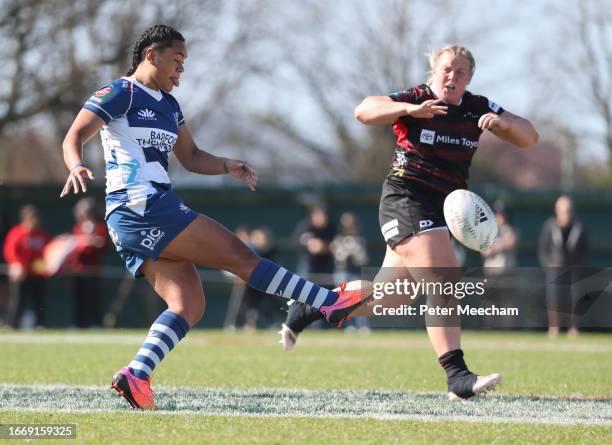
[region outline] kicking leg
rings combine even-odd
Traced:
[[[331,291],[304,279],[271,261],[258,257],[233,233],[211,218],[199,215],[191,224],[166,246],[160,257],[181,261],[188,261],[199,265],[226,270],[238,276],[252,287],[267,294],[276,295],[304,303],[321,310],[326,319],[332,323],[340,323],[356,308],[364,302],[360,292]]]

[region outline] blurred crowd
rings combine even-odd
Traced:
[[[73,210],[74,222],[71,232],[52,237],[46,229],[37,208],[30,204],[23,205],[19,213],[19,222],[11,227],[5,214],[2,215],[0,238],[1,249],[6,267],[6,274],[0,274],[0,308],[3,308],[3,325],[8,328],[31,327],[45,327],[48,307],[46,296],[46,279],[60,272],[69,275],[72,281],[73,308],[64,308],[73,312],[73,325],[80,328],[101,327],[102,321],[100,265],[109,241],[105,224],[97,210],[95,201],[91,198],[83,198],[77,202]]]
[[[326,209],[320,205],[311,208],[308,217],[299,223],[294,231],[293,244],[298,246],[299,254],[297,272],[322,285],[333,288],[342,282],[360,279],[362,269],[368,262],[366,239],[361,236],[359,224],[355,215],[349,212],[343,213],[339,221],[339,228],[332,222]],[[252,289],[236,278],[224,326],[230,329],[238,328],[251,329],[258,327],[278,327],[285,315],[276,308],[286,308],[287,299],[267,295]],[[278,250],[272,231],[266,227],[250,228],[246,226],[236,227],[237,236],[262,257],[272,260],[277,260]],[[357,327],[364,331],[368,329],[366,319],[355,319],[346,326],[350,328]]]
[[[0,272],[0,320],[5,328],[45,327],[47,314],[46,283],[48,277],[61,273],[71,279],[72,307],[61,309],[72,312],[72,326],[80,328],[102,327],[103,311],[101,264],[110,242],[105,224],[93,198],[82,198],[73,209],[74,223],[71,232],[53,237],[48,233],[35,206],[26,203],[20,210],[18,223],[12,225],[5,212],[0,211],[0,249],[5,267]],[[369,265],[367,242],[361,232],[358,218],[351,212],[344,212],[335,225],[324,206],[317,205],[310,209],[307,217],[295,227],[291,247],[299,250],[297,272],[320,284],[332,288],[343,282],[360,279],[363,267]],[[576,214],[572,199],[564,194],[555,201],[553,215],[542,226],[538,246],[539,263],[546,271],[546,303],[548,311],[549,335],[553,338],[566,329],[569,335],[575,335],[579,328],[579,319],[571,313],[574,303],[568,286],[561,285],[558,278],[584,264],[589,247],[586,228]],[[511,222],[510,213],[504,202],[498,200],[492,205],[499,229],[497,244],[491,249],[482,252],[484,272],[497,292],[489,297],[502,305],[511,304],[513,286],[504,284],[515,280],[519,264],[517,252],[520,235]],[[223,325],[230,329],[250,329],[276,327],[284,317],[285,299],[260,293],[233,276],[232,291]],[[277,261],[281,250],[271,227],[238,226],[234,232],[260,256]],[[347,324],[349,328],[369,329],[367,320],[358,318]],[[467,253],[457,244],[456,252],[461,264]],[[500,325],[503,321],[498,320],[491,327],[512,327]]]

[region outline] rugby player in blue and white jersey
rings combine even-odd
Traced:
[[[394,281],[387,276],[400,272],[416,282],[421,280],[435,282],[441,279],[450,282],[458,279],[458,267],[443,213],[443,205],[446,195],[456,189],[466,188],[470,163],[477,149],[480,135],[486,130],[517,147],[526,147],[537,142],[538,134],[530,122],[505,110],[485,97],[473,94],[466,90],[475,70],[475,59],[466,48],[455,45],[447,45],[430,54],[431,75],[427,83],[385,96],[367,96],[356,108],[355,117],[366,125],[392,125],[397,141],[393,162],[383,186],[379,212],[381,231],[387,244],[383,267],[376,278],[376,282]],[[493,388],[502,379],[498,373],[480,377],[469,370],[464,360],[461,345],[461,317],[447,317],[431,322],[426,318],[428,335],[439,362],[446,372],[449,396],[452,400],[469,398]],[[298,334],[312,322],[323,317],[319,311],[300,303],[290,305],[288,316],[280,331],[282,344],[287,351],[295,345]],[[350,316],[372,316],[371,310],[365,305]],[[402,295],[396,303],[410,302]],[[454,304],[448,298],[442,304]]]
[[[87,191],[87,179],[94,180],[92,172],[83,162],[82,149],[84,143],[100,131],[106,165],[106,220],[110,235],[128,270],[136,277],[145,276],[169,307],[154,322],[142,346],[128,365],[117,372],[112,379],[112,387],[135,408],[151,409],[156,407],[150,384],[151,372],[202,317],[205,305],[205,295],[195,265],[227,270],[241,278],[255,289],[306,303],[321,310],[332,323],[340,322],[363,302],[360,292],[330,291],[300,277],[271,261],[259,257],[239,240],[233,233],[217,222],[188,208],[172,190],[168,170],[168,156],[172,150],[182,166],[189,171],[207,175],[228,174],[243,181],[254,191],[257,180],[256,174],[246,162],[218,157],[199,149],[191,137],[179,105],[170,92],[179,85],[187,55],[185,40],[177,30],[163,25],[157,25],[143,32],[134,47],[132,67],[127,74],[96,91],[87,101],[70,128],[63,143],[64,160],[70,171],[60,196]]]

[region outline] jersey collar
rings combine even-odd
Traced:
[[[429,88],[433,94],[436,98],[442,100],[445,104],[453,106],[461,106],[463,99],[463,95],[461,98],[459,103],[455,105],[456,104],[448,104],[442,99],[440,99],[440,95],[435,91],[431,85],[428,85]]]
[[[128,80],[133,83],[135,84],[146,92],[159,102],[163,97],[163,93],[159,90],[154,90],[144,85],[138,81],[133,77],[124,77],[124,79]]]

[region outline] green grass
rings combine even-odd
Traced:
[[[190,333],[188,337],[163,363],[156,372],[155,384],[167,386],[262,388],[338,389],[378,389],[398,391],[438,392],[445,391],[444,375],[424,334],[420,332],[396,333],[377,333],[364,337],[336,332],[310,332],[301,337],[295,351],[284,353],[278,344],[276,334],[269,332],[250,334],[199,331]],[[464,348],[469,366],[480,373],[501,372],[506,378],[499,394],[595,397],[612,398],[612,335],[584,335],[578,339],[550,341],[543,335],[507,333],[501,334],[467,333],[464,337]],[[63,383],[71,385],[104,385],[118,368],[129,362],[145,335],[145,331],[123,331],[128,344],[61,344],[62,333],[57,334],[57,342],[48,344],[16,343],[1,344],[6,360],[0,361],[0,383]],[[105,333],[83,334],[96,339],[104,338]],[[111,335],[114,339],[119,332],[113,331]],[[601,350],[588,350],[598,345]]]
[[[298,390],[359,390],[425,393],[445,393],[445,377],[423,332],[380,332],[364,337],[333,331],[307,332],[292,353],[284,353],[276,343],[278,337],[269,331],[252,334],[195,331],[155,370],[155,386],[182,388],[214,388]],[[112,412],[89,413],[17,412],[5,403],[0,408],[0,423],[72,422],[78,424],[78,443],[143,443],[146,437],[161,441],[203,443],[479,443],[605,443],[612,436],[612,415],[600,426],[489,422],[484,414],[481,422],[450,421],[432,416],[430,420],[379,420],[375,418],[259,417],[162,412],[152,413]],[[497,393],[517,405],[528,396],[594,398],[603,399],[608,413],[612,405],[612,335],[582,335],[575,339],[548,340],[544,334],[498,333],[465,333],[463,345],[469,367],[481,373],[501,372],[506,380]],[[0,361],[0,384],[53,384],[106,386],[114,372],[131,360],[146,332],[142,331],[85,332],[71,331],[17,334],[0,332],[0,345],[5,359]],[[434,401],[443,408],[449,403]]]
[[[77,423],[77,443],[97,444],[203,443],[212,444],[314,444],[322,443],[346,444],[437,444],[444,445],[461,443],[478,444],[526,444],[530,443],[547,444],[600,444],[609,443],[612,427],[542,425],[476,424],[469,422],[446,422],[390,421],[367,419],[332,419],[208,416],[166,416],[148,413],[79,414],[67,413],[56,414],[0,413],[0,423]],[[75,442],[63,440],[63,444]]]

